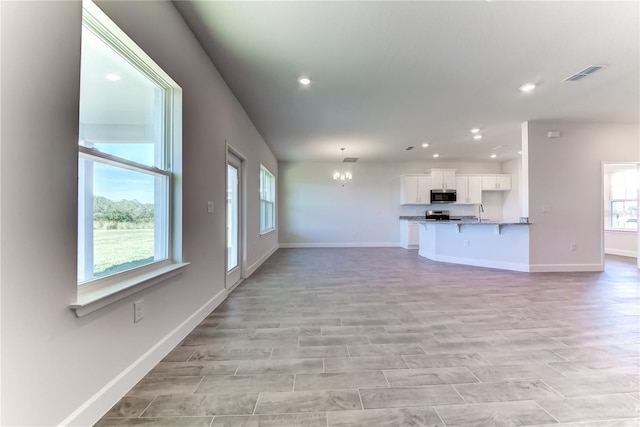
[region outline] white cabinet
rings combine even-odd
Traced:
[[[483,177],[478,175],[457,175],[456,178],[457,199],[456,204],[482,204],[482,187]]]
[[[401,178],[401,204],[430,204],[430,197],[431,181],[429,175],[403,175]]]
[[[497,174],[495,175],[484,175],[482,178],[482,191],[505,191],[511,189],[511,175],[507,174]]]
[[[419,222],[412,220],[400,220],[400,246],[406,249],[417,249],[419,245]]]
[[[456,182],[456,178],[455,169],[430,169],[431,181],[431,189],[451,189],[455,188]]]

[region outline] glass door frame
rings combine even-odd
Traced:
[[[230,290],[239,284],[242,280],[242,275],[244,259],[244,238],[245,234],[244,219],[244,189],[244,159],[234,150],[228,146],[225,176],[225,240],[225,288]],[[236,168],[238,175],[237,210],[236,225],[237,223],[237,263],[233,268],[229,269],[229,253],[228,240],[229,236],[228,232],[229,216],[228,200],[229,194],[229,166]]]

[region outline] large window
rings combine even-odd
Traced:
[[[608,224],[610,229],[631,230],[637,230],[638,212],[638,173],[635,165],[617,166],[608,176],[608,196],[608,200],[604,200],[608,205]]]
[[[260,234],[264,234],[275,229],[275,176],[267,170],[262,164],[260,167]]]
[[[179,162],[179,150],[180,114],[179,110],[180,88],[90,1],[84,4],[82,36],[79,139],[78,220],[78,281],[79,285],[99,283],[101,279],[138,270],[143,274],[179,261],[175,248],[175,176]]]

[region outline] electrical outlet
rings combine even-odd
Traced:
[[[208,201],[207,204],[207,212],[209,213],[213,213],[214,211],[214,205],[213,201]]]
[[[575,252],[576,250],[576,245],[575,243],[571,243],[570,246],[570,250],[571,252]]]
[[[471,244],[470,243],[469,240],[464,240],[463,243],[464,246],[467,247]]]
[[[144,316],[144,301],[142,298],[141,300],[134,302],[134,323],[139,322]]]

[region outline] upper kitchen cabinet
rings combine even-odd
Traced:
[[[401,204],[430,204],[430,200],[431,180],[429,175],[401,175]]]
[[[482,187],[483,177],[479,175],[457,175],[456,178],[457,199],[456,204],[482,204]]]
[[[507,174],[497,174],[495,175],[484,175],[482,178],[482,191],[502,191],[511,190],[511,175]]]
[[[454,189],[456,185],[456,169],[430,169],[431,183],[431,189]]]

